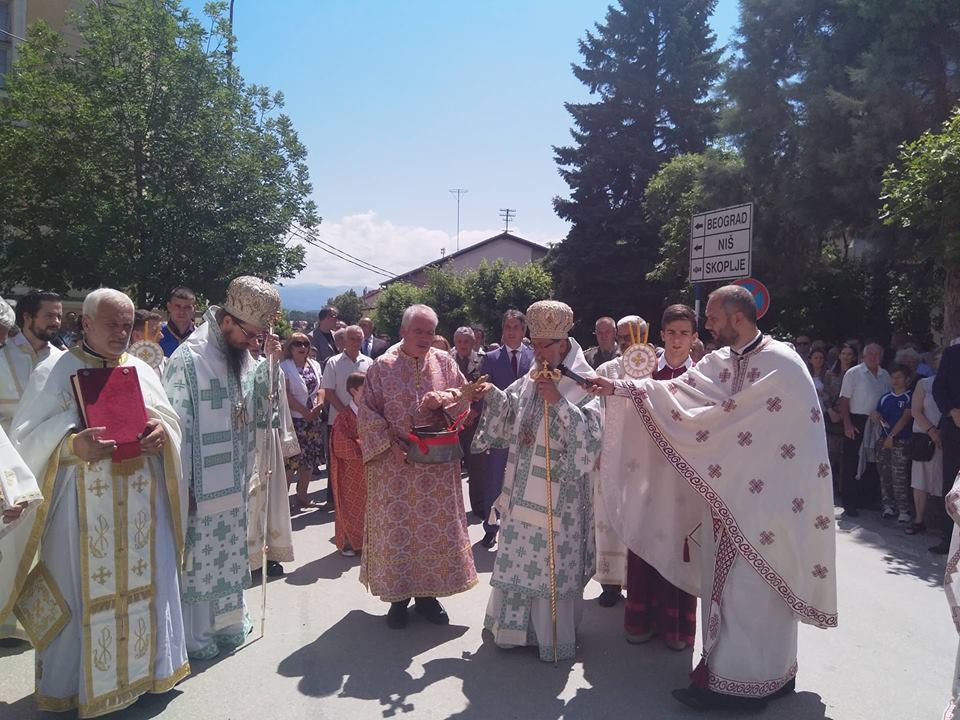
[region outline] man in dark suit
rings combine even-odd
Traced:
[[[943,498],[951,490],[960,467],[960,345],[955,342],[944,351],[932,388],[932,393],[935,401],[942,414],[939,428],[943,453]],[[939,513],[943,529],[943,535],[940,543],[928,549],[935,554],[946,554],[949,550],[953,521],[944,513]],[[922,522],[922,518],[917,518],[917,522]]]
[[[367,317],[363,317],[358,323],[362,330],[364,335],[363,342],[361,346],[361,353],[373,359],[375,359],[384,353],[388,348],[388,344],[383,340],[374,335],[374,324],[371,318]]]
[[[526,317],[521,311],[512,309],[505,312],[502,321],[502,333],[500,347],[484,355],[480,367],[480,375],[489,375],[489,381],[498,388],[503,390],[528,373],[533,362],[534,350],[522,342],[526,331]],[[507,460],[508,449],[490,449],[486,464],[484,487],[484,525],[485,535],[481,543],[488,548],[494,545],[499,524],[488,522],[490,509],[501,492]]]
[[[333,334],[339,320],[339,310],[332,306],[326,306],[319,312],[317,325],[310,335],[312,344],[317,352],[317,361],[321,364],[321,368],[325,367],[327,360],[340,352],[335,343]]]

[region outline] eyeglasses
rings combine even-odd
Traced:
[[[262,343],[264,339],[264,335],[250,332],[246,329],[241,321],[235,319],[235,324],[243,333],[247,340],[255,340],[259,343]]]
[[[290,344],[292,348],[308,348],[310,345],[310,343],[305,341],[295,341]]]

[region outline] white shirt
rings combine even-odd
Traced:
[[[321,387],[326,390],[334,389],[337,396],[344,405],[349,405],[352,399],[346,387],[347,378],[354,372],[366,372],[374,362],[371,358],[359,352],[356,362],[344,352],[329,358],[323,372]],[[337,410],[331,402],[328,414],[328,424],[332,426],[336,418]]]
[[[847,370],[842,380],[840,396],[848,399],[850,403],[850,414],[869,415],[875,410],[881,397],[892,390],[889,373],[880,367],[875,376],[863,362]]]
[[[668,364],[666,360],[666,354],[664,351],[658,358],[658,371],[662,371]],[[688,356],[682,365],[686,369],[690,369],[693,365],[692,359]],[[669,366],[673,369],[679,369],[672,366]]]

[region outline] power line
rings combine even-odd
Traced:
[[[311,237],[291,228],[290,231],[295,237],[304,241],[308,244],[329,254],[339,259],[349,263],[366,271],[389,277],[394,277],[391,274],[365,264],[361,261],[357,261],[348,257],[341,251],[332,246],[326,246],[322,243]]]
[[[319,243],[360,263],[367,266],[371,269],[381,272],[393,278],[397,274],[392,272],[353,255],[343,250],[320,238],[315,233],[300,226],[296,226],[296,228],[304,239],[312,243]]]
[[[363,261],[356,258],[335,247],[308,235],[296,228],[290,227],[290,233],[296,237],[338,259],[342,260],[368,272],[372,272],[376,274],[391,278],[395,276],[395,274],[368,264]]]

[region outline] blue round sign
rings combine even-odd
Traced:
[[[753,297],[757,307],[757,319],[761,318],[766,314],[770,307],[771,299],[769,291],[763,283],[753,278],[743,278],[734,281],[732,284],[741,286],[748,290]]]

